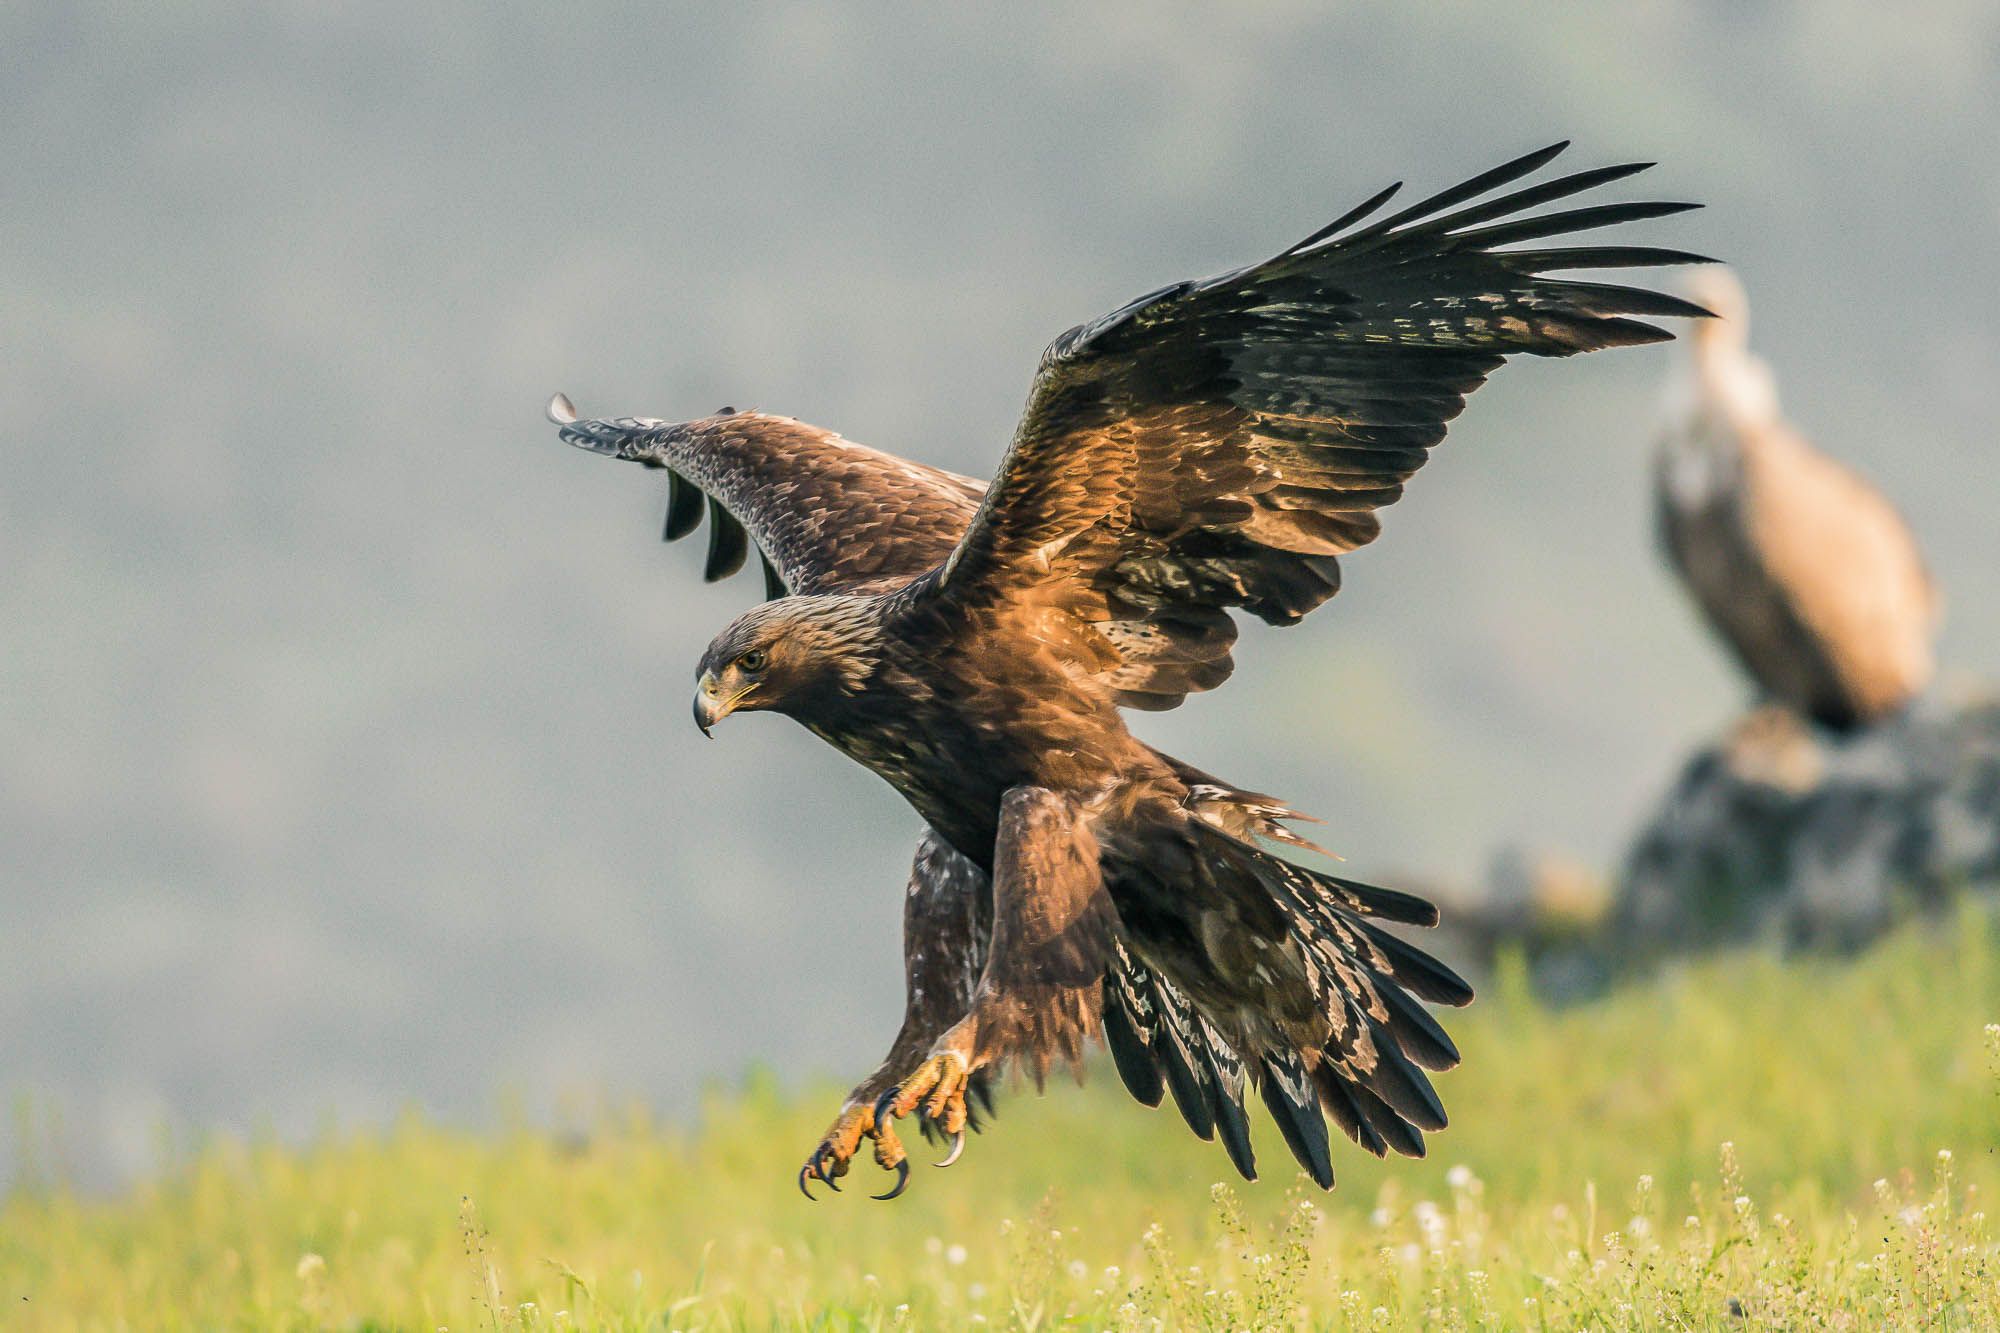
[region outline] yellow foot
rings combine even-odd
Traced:
[[[885,1091],[874,1106],[874,1121],[886,1128],[896,1119],[920,1110],[924,1118],[935,1125],[952,1140],[952,1147],[939,1166],[951,1166],[962,1152],[969,1115],[966,1094],[971,1074],[966,1058],[953,1049],[934,1054],[896,1086]]]
[[[883,1169],[897,1171],[897,1181],[886,1194],[873,1197],[890,1200],[900,1194],[907,1183],[909,1170],[906,1153],[892,1127],[885,1121],[878,1126],[874,1106],[864,1103],[846,1106],[799,1171],[798,1186],[808,1199],[814,1199],[808,1185],[816,1180],[839,1192],[838,1179],[847,1174],[850,1162],[864,1136],[875,1140],[874,1159]]]

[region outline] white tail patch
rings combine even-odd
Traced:
[[[549,400],[546,410],[547,417],[553,423],[559,425],[569,425],[577,421],[580,415],[566,394],[558,392]]]

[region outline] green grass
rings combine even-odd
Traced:
[[[481,1136],[409,1119],[383,1131],[333,1135],[309,1147],[219,1141],[115,1199],[88,1199],[51,1185],[18,1189],[0,1208],[0,1325],[27,1328],[689,1329],[751,1327],[1691,1327],[2000,1328],[2000,1272],[1983,1202],[2000,1184],[2000,1075],[1990,1022],[2000,1018],[2000,941],[1984,916],[1904,935],[1858,960],[1783,963],[1745,954],[1715,959],[1565,1013],[1544,1011],[1508,976],[1454,1022],[1467,1062],[1440,1083],[1455,1120],[1423,1162],[1340,1153],[1334,1194],[1300,1189],[1269,1123],[1257,1127],[1266,1180],[1232,1185],[1218,1147],[1191,1139],[1173,1112],[1132,1105],[1106,1069],[1086,1088],[1007,1096],[1000,1121],[948,1172],[921,1166],[902,1201],[872,1203],[873,1167],[862,1168],[843,1194],[807,1205],[790,1178],[834,1108],[834,1090],[783,1095],[766,1079],[712,1099],[696,1129],[613,1115],[569,1137],[524,1127]]]

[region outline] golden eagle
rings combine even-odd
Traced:
[[[901,1192],[909,1171],[893,1122],[914,1112],[962,1150],[972,1102],[1010,1060],[1042,1077],[1057,1056],[1075,1065],[1100,1032],[1128,1089],[1150,1106],[1170,1092],[1191,1128],[1253,1176],[1244,1093],[1258,1090],[1292,1153],[1322,1188],[1333,1184],[1326,1115],[1369,1152],[1417,1154],[1447,1116],[1424,1071],[1453,1067],[1459,1052],[1421,1002],[1468,1003],[1466,982],[1383,926],[1436,924],[1429,902],[1281,859],[1268,844],[1307,848],[1285,804],[1222,782],[1133,738],[1119,708],[1167,709],[1229,677],[1238,608],[1274,625],[1294,624],[1339,588],[1338,556],[1365,544],[1472,391],[1512,353],[1559,356],[1670,337],[1638,316],[1700,316],[1699,306],[1649,289],[1548,277],[1555,272],[1701,261],[1659,247],[1536,245],[1586,229],[1675,213],[1693,204],[1626,201],[1527,214],[1650,166],[1611,165],[1487,195],[1543,167],[1567,146],[1558,143],[1377,219],[1394,186],[1262,263],[1158,290],[1060,336],[1045,352],[1012,444],[991,486],[869,449],[793,419],[729,410],[695,421],[583,420],[563,396],[549,406],[566,442],[669,472],[668,538],[710,521],[706,577],[730,575],[758,548],[771,598],[722,631],[701,657],[693,713],[705,732],[732,711],[785,713],[892,783],[926,821],[905,901],[905,1020],[880,1068],[857,1086],[798,1178],[835,1185],[865,1137]]]
[[[1836,731],[1848,731],[1896,713],[1928,685],[1934,670],[1933,648],[1940,621],[1940,600],[1911,531],[1891,503],[1858,474],[1814,448],[1782,419],[1769,366],[1747,350],[1747,298],[1734,276],[1720,268],[1704,271],[1691,294],[1718,315],[1693,337],[1691,372],[1672,386],[1668,425],[1657,454],[1655,497],[1662,547],[1707,619],[1767,697]]]

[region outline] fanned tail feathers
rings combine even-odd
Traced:
[[[1423,1002],[1464,1005],[1473,991],[1452,969],[1386,929],[1385,925],[1435,925],[1437,910],[1424,899],[1287,862],[1218,824],[1210,810],[1194,821],[1206,859],[1236,883],[1269,894],[1289,923],[1288,935],[1306,961],[1305,983],[1319,1021],[1316,1031],[1288,1042],[1224,1031],[1195,1005],[1186,992],[1120,942],[1104,981],[1103,1033],[1123,1083],[1138,1101],[1155,1107],[1170,1095],[1190,1128],[1205,1141],[1218,1138],[1244,1178],[1256,1178],[1244,1101],[1246,1088],[1255,1087],[1300,1168],[1325,1189],[1335,1182],[1326,1119],[1372,1154],[1424,1155],[1424,1132],[1445,1128],[1446,1112],[1426,1073],[1455,1067],[1460,1051]],[[1298,816],[1269,798],[1256,797],[1260,818]]]
[[[1142,964],[1119,942],[1105,979],[1103,1029],[1116,1066],[1129,1092],[1144,1105],[1157,1106],[1168,1091],[1190,1129],[1204,1141],[1220,1136],[1233,1165],[1247,1179],[1257,1178],[1243,1099],[1248,1075],[1242,1059],[1181,991]]]

